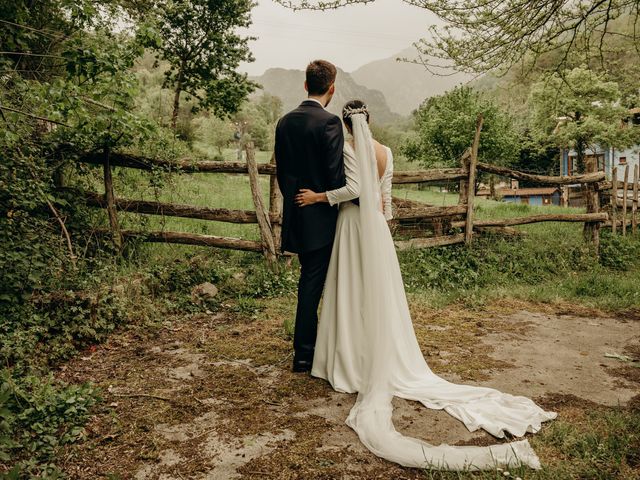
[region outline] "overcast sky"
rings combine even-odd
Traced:
[[[260,75],[267,69],[273,67],[304,69],[310,60],[320,58],[330,60],[348,73],[371,61],[389,57],[408,47],[414,42],[427,34],[427,27],[438,22],[436,16],[424,9],[406,4],[400,0],[378,0],[366,5],[354,5],[324,12],[310,11],[292,11],[270,0],[259,0],[259,5],[252,11],[253,25],[248,32],[259,39],[250,44],[256,60],[250,64],[245,64],[242,69],[252,75]]]

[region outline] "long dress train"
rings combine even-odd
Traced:
[[[415,335],[393,240],[380,205],[384,204],[388,219],[390,210],[391,154],[380,186],[370,131],[363,115],[352,115],[355,147],[345,146],[345,168],[349,185],[337,191],[327,193],[331,203],[341,201],[335,242],[326,282],[316,344],[312,375],[328,380],[336,391],[359,394],[346,422],[358,435],[363,444],[377,455],[405,466],[460,470],[489,469],[499,465],[508,466],[524,464],[534,468],[540,468],[540,461],[526,439],[487,447],[435,445],[396,432],[392,422],[392,400],[394,396],[419,401],[428,408],[444,410],[464,423],[471,432],[480,428],[501,439],[507,432],[518,437],[541,429],[541,423],[556,417],[555,412],[546,412],[526,397],[512,395],[489,388],[454,384],[434,375],[423,357]],[[360,197],[360,208],[345,200]]]

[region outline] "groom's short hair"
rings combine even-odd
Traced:
[[[324,95],[335,81],[337,74],[337,68],[331,63],[324,60],[315,60],[308,65],[306,71],[306,80],[308,93],[311,95]]]

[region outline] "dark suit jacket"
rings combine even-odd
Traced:
[[[295,196],[300,189],[307,188],[317,192],[323,192],[345,186],[343,155],[344,138],[341,120],[321,107],[317,102],[306,100],[297,108],[283,116],[277,124],[275,139],[275,154],[278,182],[283,198],[282,250],[294,253],[306,253],[329,245],[334,239],[338,210],[327,203],[318,203],[304,207],[298,207],[294,202]]]

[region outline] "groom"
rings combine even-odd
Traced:
[[[275,143],[275,154],[278,184],[283,196],[282,251],[297,253],[301,266],[301,271],[298,289],[298,300],[295,324],[293,372],[309,372],[312,366],[318,321],[317,312],[327,273],[335,233],[338,210],[327,203],[318,203],[302,208],[295,205],[294,199],[297,192],[304,187],[320,193],[345,186],[343,155],[344,138],[341,119],[325,110],[334,95],[337,70],[333,64],[323,60],[317,60],[310,63],[306,70],[305,88],[309,97],[298,107],[281,118],[276,128]]]

